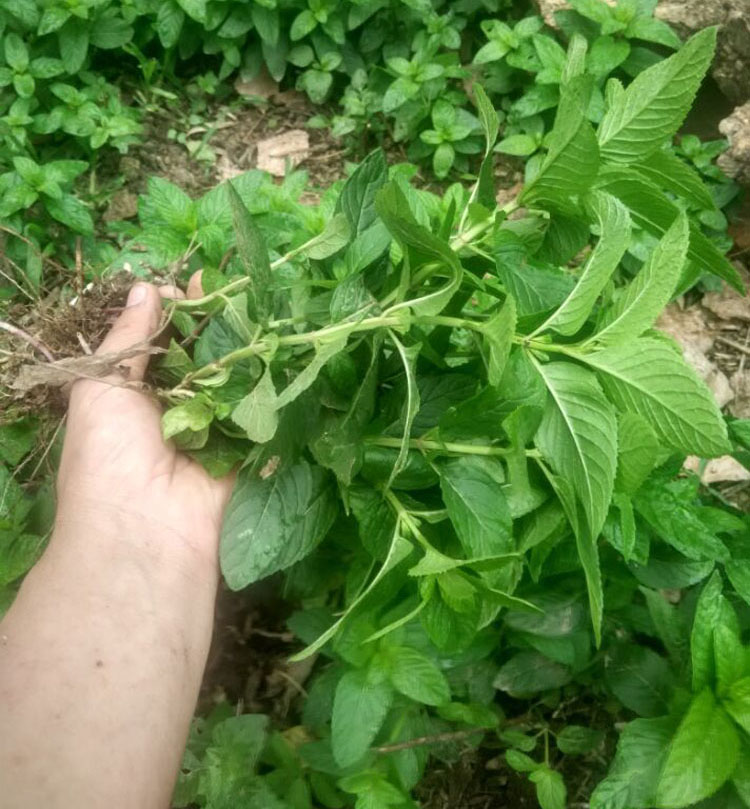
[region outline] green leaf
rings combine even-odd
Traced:
[[[644,15],[638,15],[628,25],[625,34],[628,38],[638,39],[663,45],[673,49],[679,49],[682,43],[679,37],[667,23],[659,19]]]
[[[53,6],[45,9],[40,20],[37,32],[38,37],[58,30],[70,18],[71,14],[69,10],[58,6]]]
[[[377,149],[369,154],[360,164],[344,185],[337,203],[336,210],[344,213],[348,220],[353,234],[357,235],[361,234],[373,225],[378,217],[375,208],[375,201],[378,191],[386,184],[388,176],[387,164],[382,149]]]
[[[278,426],[278,401],[269,366],[268,365],[263,375],[251,392],[241,400],[232,412],[232,420],[246,432],[248,438],[254,442],[265,443],[271,440],[275,434]]]
[[[508,749],[505,754],[505,758],[508,765],[517,772],[532,772],[542,766],[543,766],[524,753],[514,749]]]
[[[542,766],[529,774],[529,780],[535,784],[537,799],[541,809],[565,809],[566,805],[567,792],[562,775],[546,766]]]
[[[591,796],[590,809],[622,809],[626,807],[638,807],[642,809],[652,806],[659,777],[674,730],[674,722],[670,716],[651,719],[637,719],[628,723],[622,731],[618,742],[616,754],[608,775],[596,788]]]
[[[305,9],[298,14],[293,21],[289,33],[291,41],[297,41],[303,38],[317,27],[318,22],[313,14],[309,9]]]
[[[345,673],[338,683],[334,698],[331,723],[333,755],[338,765],[342,767],[348,767],[358,762],[367,752],[382,726],[393,699],[393,689],[387,681],[383,680],[376,682],[371,681],[365,670],[353,670]]]
[[[484,335],[489,347],[489,360],[487,366],[488,382],[494,387],[500,385],[511,350],[516,327],[516,308],[514,298],[509,294],[500,310],[480,327],[479,331]]]
[[[598,129],[597,136],[603,159],[615,162],[630,163],[655,151],[678,130],[693,102],[697,91],[713,57],[716,39],[716,28],[708,28],[692,36],[679,52],[640,73],[607,111]]]
[[[401,419],[404,425],[404,430],[398,455],[390,474],[387,485],[389,488],[402,469],[406,466],[409,448],[408,443],[411,431],[411,426],[419,410],[419,392],[416,380],[416,364],[422,347],[419,343],[409,346],[405,346],[391,332],[391,338],[397,350],[400,359],[403,365],[406,382],[406,398],[403,405]]]
[[[206,23],[207,5],[207,0],[177,0],[177,2],[187,15],[197,22],[202,23]]]
[[[635,413],[627,411],[618,415],[618,461],[615,488],[630,495],[638,491],[655,466],[659,452],[658,439],[650,423],[645,419]]]
[[[305,252],[311,259],[322,260],[336,253],[348,244],[351,233],[348,220],[344,214],[335,214],[327,223],[322,233],[308,242],[305,247]]]
[[[314,383],[318,375],[329,359],[344,349],[347,343],[348,332],[323,340],[319,340],[315,347],[315,353],[313,358],[288,386],[278,395],[277,404],[279,408],[287,406]]]
[[[403,191],[395,182],[391,182],[376,193],[375,208],[390,232],[402,245],[411,248],[426,259],[439,262],[447,267],[450,273],[448,283],[411,301],[402,304],[423,315],[436,315],[448,304],[460,285],[462,273],[462,267],[457,255],[447,242],[438,237],[415,220]]]
[[[512,536],[512,521],[502,487],[504,476],[502,465],[498,459],[475,456],[464,456],[443,461],[438,466],[441,490],[446,509],[466,554],[470,557],[486,557],[516,551]]]
[[[232,183],[228,181],[227,188],[236,238],[238,255],[247,276],[252,280],[247,288],[249,300],[250,317],[255,320],[263,320],[268,316],[270,304],[271,270],[267,250],[261,233]]]
[[[688,222],[685,214],[681,213],[654,249],[633,281],[626,287],[613,305],[603,313],[601,326],[592,340],[609,343],[632,339],[651,327],[673,295],[683,269],[688,248]]]
[[[550,327],[564,335],[573,335],[583,326],[590,314],[599,296],[617,267],[630,243],[631,233],[630,217],[627,210],[617,199],[610,195],[594,192],[587,201],[589,209],[595,218],[599,227],[600,235],[598,243],[588,260],[573,290],[553,315],[534,332],[536,334]]]
[[[582,355],[581,359],[597,371],[598,378],[607,396],[619,410],[637,414],[647,421],[662,444],[687,453],[693,453],[706,457],[714,457],[729,451],[726,425],[710,391],[675,349],[662,339],[640,338],[610,348]]]
[[[499,127],[499,121],[498,116],[492,103],[484,90],[480,84],[476,83],[473,85],[474,99],[479,115],[480,121],[485,138],[485,155],[490,153],[497,139]]]
[[[634,164],[634,168],[651,182],[660,188],[675,194],[699,209],[713,210],[716,206],[708,187],[703,181],[695,169],[679,158],[669,149],[659,149]]]
[[[169,409],[162,415],[162,430],[163,438],[167,440],[185,431],[200,432],[210,424],[213,419],[213,406],[203,395],[199,394],[183,403]]]
[[[692,687],[694,693],[701,691],[712,681],[714,672],[714,649],[713,644],[714,630],[720,621],[723,610],[722,579],[718,571],[714,571],[710,578],[703,588],[697,603],[691,634]]]
[[[740,725],[746,733],[750,733],[750,676],[735,680],[731,685],[723,701],[724,707],[736,723]],[[723,627],[717,627],[718,630]]]
[[[295,465],[285,468],[268,478],[262,480],[250,474],[241,475],[236,482],[225,516],[221,534],[220,555],[222,573],[229,587],[236,591],[253,582],[286,568],[303,558],[319,544],[334,521],[337,511],[337,506],[328,475],[324,470],[302,461]]]
[[[15,33],[9,33],[5,35],[4,44],[5,62],[12,70],[18,73],[22,73],[26,71],[29,66],[29,53],[26,45],[19,35]]]
[[[511,695],[520,697],[539,692],[559,688],[567,684],[571,678],[571,674],[568,668],[558,663],[552,661],[535,651],[516,653],[512,658],[501,667],[493,682],[494,687]]]
[[[687,651],[687,635],[685,622],[682,614],[677,607],[671,604],[662,592],[643,587],[639,588],[645,597],[648,610],[658,636],[674,661],[679,662],[683,660]]]
[[[714,660],[716,672],[716,690],[719,695],[726,695],[732,685],[741,679],[744,672],[746,661],[745,651],[735,626],[719,623],[714,629]],[[750,721],[750,715],[746,718]]]
[[[637,511],[652,528],[659,538],[671,545],[689,559],[700,560],[729,560],[729,550],[715,535],[711,528],[702,521],[691,501],[680,489],[678,482],[668,482],[652,478],[652,484],[641,487],[634,500]]]
[[[738,761],[740,742],[738,734],[730,719],[709,689],[705,689],[694,697],[672,740],[656,791],[655,806],[661,809],[668,809],[682,807],[696,803],[714,794],[730,777]]]
[[[31,451],[37,441],[38,425],[37,421],[29,417],[25,417],[9,423],[0,425],[0,459],[8,465],[15,466]]]
[[[642,716],[651,717],[660,716],[668,712],[673,682],[667,661],[649,648],[637,645],[626,647],[619,647],[610,655],[605,672],[606,685],[625,707]]]
[[[533,136],[526,134],[515,134],[503,138],[497,145],[495,150],[502,153],[517,156],[528,156],[537,151],[539,145],[537,141]]]
[[[170,49],[178,43],[185,19],[185,13],[174,0],[164,0],[159,3],[156,20],[153,24],[162,46],[166,49]]]
[[[614,409],[604,395],[593,374],[578,366],[564,362],[552,362],[547,364],[535,363],[550,393],[542,422],[535,439],[538,448],[557,474],[570,483],[583,508],[592,537],[598,536],[607,514],[612,493],[616,468],[616,451],[617,427]]]
[[[587,753],[598,747],[604,738],[603,731],[590,728],[578,725],[568,725],[559,732],[556,737],[556,743],[559,750],[566,755],[579,755]]]
[[[388,650],[388,658],[391,666],[390,671],[390,680],[395,689],[409,698],[421,703],[435,706],[444,705],[450,702],[450,688],[444,675],[432,660],[411,647],[393,647]]]
[[[94,233],[93,221],[87,208],[79,199],[71,194],[66,194],[60,199],[46,198],[45,206],[52,217],[66,225],[76,232],[90,236]]]
[[[97,48],[106,49],[120,48],[131,40],[134,30],[124,19],[112,13],[105,13],[97,18],[91,28],[90,35],[91,44]]]
[[[634,224],[660,237],[674,224],[680,212],[680,208],[672,202],[656,187],[637,172],[619,167],[603,167],[596,185],[617,197],[629,207]],[[726,281],[739,291],[744,294],[744,285],[737,271],[727,259],[709,239],[703,235],[695,223],[690,224],[690,242],[688,250],[688,258],[703,272],[714,274]]]
[[[89,27],[87,22],[77,18],[71,18],[59,29],[58,36],[60,55],[66,70],[69,74],[73,75],[80,71],[87,57],[89,42]]]
[[[525,188],[519,200],[522,204],[532,204],[545,203],[564,207],[570,197],[587,192],[595,180],[599,167],[599,151],[594,132],[585,115],[588,98],[588,83],[584,76],[572,80],[562,93],[553,129],[551,134],[548,152],[536,176]]]

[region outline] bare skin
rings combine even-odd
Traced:
[[[199,466],[161,440],[159,406],[137,390],[84,379],[73,386],[58,485],[59,504],[53,536],[44,555],[25,580],[17,598],[0,625],[0,789],[4,809],[162,809],[168,807],[208,653],[218,577],[218,539],[222,515],[232,482],[212,480]],[[147,340],[157,329],[161,310],[159,290],[141,283],[131,290],[127,306],[98,351],[117,352]],[[130,380],[142,380],[149,357],[143,354],[127,362]]]

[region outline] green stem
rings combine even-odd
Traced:
[[[448,453],[460,455],[505,456],[513,453],[514,449],[510,447],[500,447],[483,444],[473,444],[442,441],[418,438],[408,440],[408,448],[426,452]],[[387,437],[371,437],[364,440],[371,445],[397,449],[401,447],[402,439]],[[535,450],[526,450],[526,455],[530,457],[538,457],[539,453]]]
[[[249,344],[233,351],[185,376],[182,382],[177,389],[181,389],[196,379],[210,376],[223,368],[253,356],[259,355],[270,350],[275,346],[285,345],[289,346],[311,344],[321,339],[332,337],[342,333],[346,334],[371,330],[383,327],[398,326],[404,324],[404,318],[395,316],[391,317],[381,316],[364,319],[358,323],[341,323],[315,331],[281,336],[277,340],[273,341],[266,338],[254,340]]]

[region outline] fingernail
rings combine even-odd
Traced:
[[[147,285],[139,283],[134,286],[130,291],[128,295],[127,302],[128,307],[140,305],[145,301],[148,293]]]

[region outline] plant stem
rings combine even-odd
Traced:
[[[513,453],[513,448],[488,445],[448,442],[419,438],[407,440],[409,448],[427,452],[433,451],[439,453],[446,453],[462,455],[497,456],[506,456]],[[371,445],[399,449],[403,439],[387,437],[371,437],[364,440]],[[535,450],[525,450],[527,457],[538,457],[539,453]]]

